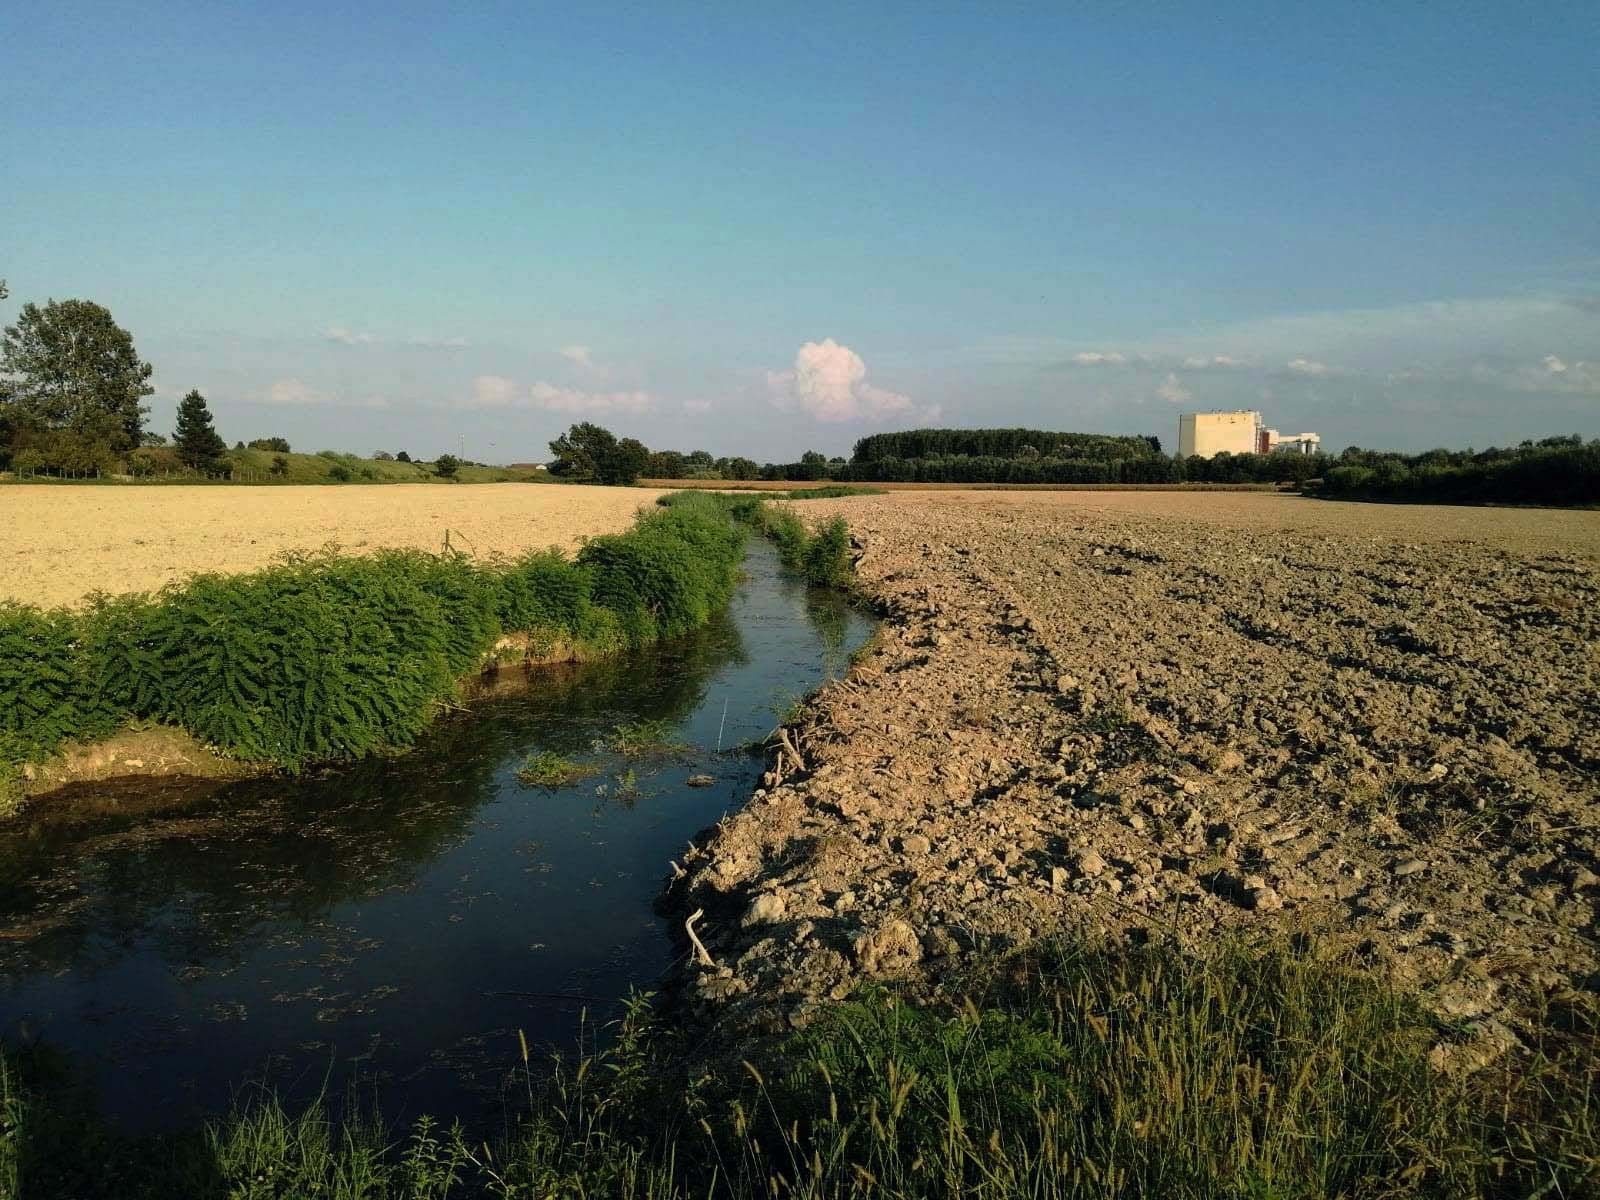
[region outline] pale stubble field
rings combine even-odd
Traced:
[[[75,605],[95,590],[117,593],[152,590],[199,571],[240,572],[263,568],[284,551],[314,550],[331,543],[348,553],[364,553],[383,548],[442,549],[447,528],[453,545],[482,557],[497,553],[510,555],[554,545],[573,550],[582,537],[621,531],[630,525],[637,510],[653,504],[659,490],[505,483],[449,486],[20,486],[0,487],[0,598],[42,606]]]

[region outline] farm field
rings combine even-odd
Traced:
[[[786,755],[753,801],[688,862],[686,907],[723,915],[701,929],[713,958],[733,973],[688,968],[703,1010],[739,1021],[794,1017],[873,977],[935,980],[985,956],[1054,934],[1176,936],[1200,950],[1231,929],[1306,928],[1356,946],[1394,978],[1490,1039],[1600,968],[1600,726],[1594,708],[1600,674],[1600,513],[1360,505],[1250,494],[938,492],[807,502],[806,514],[845,516],[860,547],[859,583],[891,613],[877,651],[818,697],[796,738],[802,773]]]
[[[74,605],[95,589],[116,593],[151,590],[198,571],[241,572],[261,568],[286,550],[314,550],[331,542],[354,554],[380,548],[441,548],[447,528],[453,544],[481,556],[555,545],[571,549],[582,537],[625,530],[640,507],[652,504],[659,491],[566,485],[471,484],[418,487],[236,486],[80,487],[18,484],[0,489],[0,598],[43,606]]]

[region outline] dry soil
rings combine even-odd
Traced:
[[[144,592],[199,571],[240,572],[261,568],[284,551],[317,549],[331,542],[354,554],[387,547],[440,548],[449,529],[453,545],[483,556],[557,545],[571,549],[585,536],[619,531],[630,524],[637,509],[653,503],[657,490],[508,483],[447,486],[107,486],[11,485],[0,487],[0,597],[43,606],[78,604],[90,591]]]
[[[750,805],[703,838],[674,889],[685,910],[706,909],[698,928],[716,965],[687,967],[686,995],[712,1016],[767,1026],[803,1019],[815,1004],[875,975],[932,986],[973,958],[1060,931],[1201,941],[1233,928],[1290,925],[1344,941],[1495,1043],[1511,1038],[1523,1018],[1566,990],[1600,988],[1600,513],[1334,504],[1274,495],[936,493],[808,503],[804,512],[847,516],[858,544],[860,584],[889,614],[879,643],[846,679],[820,694]]]

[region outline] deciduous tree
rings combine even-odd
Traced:
[[[15,324],[7,327],[0,345],[0,368],[8,377],[6,398],[14,425],[53,431],[70,431],[79,438],[103,443],[109,450],[124,451],[138,447],[147,408],[141,401],[154,391],[148,382],[153,368],[138,358],[131,335],[116,324],[107,308],[84,300],[50,301],[43,307],[31,303],[24,306]]]

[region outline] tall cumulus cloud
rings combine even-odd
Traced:
[[[773,404],[783,410],[800,410],[819,421],[833,423],[874,420],[935,419],[940,415],[939,406],[917,406],[910,397],[866,382],[867,368],[862,358],[851,349],[828,338],[820,342],[807,342],[800,347],[791,370],[766,374]]]

